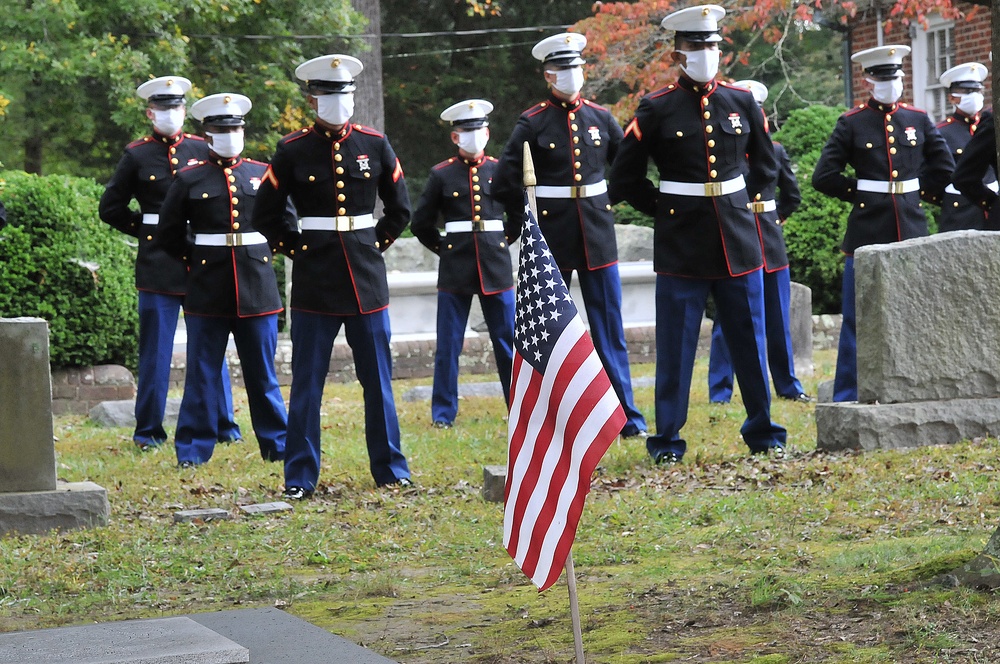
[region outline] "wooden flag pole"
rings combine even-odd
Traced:
[[[571,550],[565,562],[573,628],[576,659],[577,664],[585,664],[585,658],[582,639],[582,631],[577,594],[575,574]],[[523,182],[527,195],[529,206],[533,214],[537,220],[537,201],[535,191],[537,183],[529,142],[523,142]]]
[[[582,630],[577,595],[575,572],[571,550],[566,559],[565,565],[569,595],[574,636],[576,659],[577,664],[585,664],[585,658],[582,639]]]
[[[523,182],[527,195],[531,210],[536,219],[538,218],[537,202],[535,188],[537,181],[530,149],[530,145],[527,141],[523,143]]]

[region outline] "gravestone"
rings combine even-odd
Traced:
[[[965,231],[860,248],[855,255],[859,402],[816,405],[817,445],[820,449],[868,449],[910,447],[957,442],[961,440],[1000,433],[1000,335],[996,334],[1000,316],[1000,233]]]
[[[0,319],[0,357],[4,357],[4,369],[0,373],[0,535],[12,532],[28,534],[106,524],[110,513],[106,490],[91,482],[57,483],[53,434],[47,321],[35,318]]]
[[[0,374],[0,492],[52,491],[56,489],[56,477],[51,406],[51,382],[49,364],[47,321],[35,318],[17,318],[13,319],[0,319],[0,357],[4,358],[4,369]]]
[[[813,355],[813,335],[811,289],[804,285],[792,281],[790,285],[789,324],[789,329],[792,342],[794,367],[796,376],[800,378],[813,375],[814,370]]]

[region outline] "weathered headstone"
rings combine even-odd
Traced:
[[[800,378],[812,375],[814,371],[813,360],[813,336],[811,288],[793,281],[790,285],[789,327],[792,343],[794,364],[796,376]]]
[[[4,357],[4,370],[0,372],[0,535],[12,532],[32,534],[53,530],[106,525],[110,512],[106,490],[91,482],[59,483],[56,478],[47,325],[44,319],[30,318],[0,319],[0,357]]]
[[[3,357],[4,369],[0,373],[0,492],[53,491],[56,487],[55,452],[54,450],[47,321],[36,318],[0,319],[0,357]]]
[[[864,449],[909,447],[956,442],[973,437],[1000,434],[1000,335],[996,335],[1000,312],[1000,233],[965,231],[860,248],[855,255],[859,402],[817,404],[817,444],[820,449]]]

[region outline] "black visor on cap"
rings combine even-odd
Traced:
[[[949,88],[950,91],[963,90],[980,90],[984,88],[982,82],[973,80],[969,80],[965,81],[956,81],[952,83]]]
[[[243,116],[237,115],[218,115],[205,117],[201,123],[205,126],[231,127],[236,126],[244,126],[245,122]]]
[[[576,50],[563,50],[561,51],[555,51],[549,54],[543,61],[543,67],[553,66],[560,67],[570,67],[581,66],[587,62],[581,58],[581,53]]]
[[[160,94],[156,95],[153,95],[148,98],[148,103],[164,107],[173,107],[183,105],[185,100],[184,95],[171,95]]]
[[[876,77],[896,77],[896,74],[902,69],[902,65],[889,64],[884,65],[877,65],[869,67],[865,69],[866,73]]]
[[[322,94],[354,92],[356,89],[355,81],[337,81],[315,80],[308,80],[307,87],[308,92]]]
[[[481,128],[489,125],[488,119],[484,116],[479,118],[472,118],[453,121],[451,123],[452,128],[458,130],[469,130]]]
[[[677,31],[675,39],[679,39],[693,43],[703,43],[717,41],[718,31]]]

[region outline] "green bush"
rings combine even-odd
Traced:
[[[784,146],[790,157],[797,176],[802,196],[801,207],[787,221],[784,230],[792,280],[812,288],[813,313],[839,313],[841,309],[841,284],[844,261],[844,256],[840,249],[851,205],[818,192],[811,185],[812,174],[821,152],[844,108],[818,105],[792,111],[775,138]]]
[[[0,317],[42,317],[49,322],[50,359],[53,366],[62,367],[114,363],[134,367],[136,363],[137,329],[137,297],[133,278],[135,249],[126,242],[126,237],[101,222],[98,217],[98,204],[103,188],[92,180],[62,176],[41,177],[18,172],[6,172],[0,184],[0,195],[7,208],[9,225],[0,232]]]

